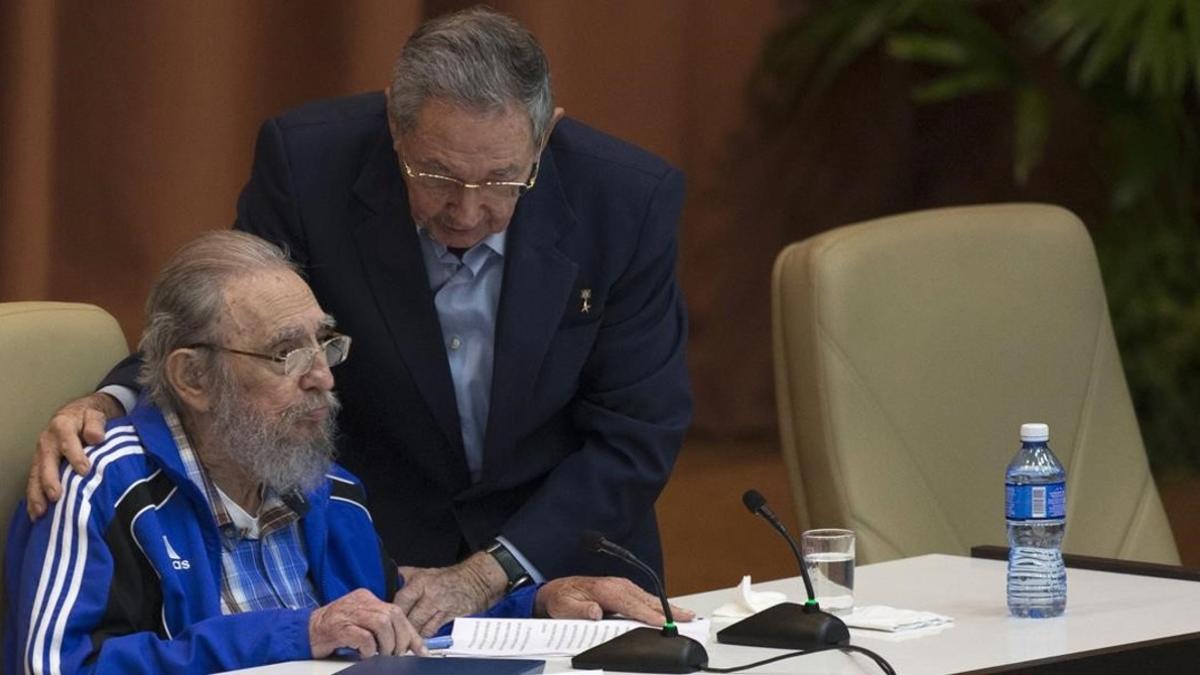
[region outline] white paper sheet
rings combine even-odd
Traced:
[[[453,632],[453,646],[443,652],[448,655],[536,657],[573,656],[632,629],[646,627],[644,623],[626,620],[607,620],[499,619],[466,617],[455,620]],[[681,634],[705,644],[709,635],[709,622],[706,618],[676,624]]]

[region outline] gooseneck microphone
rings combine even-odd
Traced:
[[[583,545],[586,551],[602,553],[615,557],[644,571],[654,582],[657,595],[662,605],[663,614],[666,619],[663,629],[663,634],[676,635],[678,631],[673,619],[673,615],[660,578],[652,568],[638,558],[631,552],[606,538],[598,532],[590,530],[584,532],[583,539]]]
[[[807,604],[817,604],[815,593],[807,566],[797,543],[767,504],[765,498],[757,490],[749,489],[743,495],[742,500],[747,509],[753,514],[763,518],[785,539],[797,561],[807,596]]]
[[[841,619],[820,609],[803,555],[794,539],[767,505],[764,497],[755,490],[747,490],[743,496],[743,503],[752,514],[763,517],[788,543],[798,562],[807,597],[806,604],[784,603],[772,606],[718,632],[717,639],[721,643],[790,649],[811,650],[849,644],[849,630]]]
[[[708,654],[701,643],[679,634],[661,580],[655,570],[631,552],[606,538],[600,533],[588,530],[584,533],[582,543],[585,550],[610,555],[642,570],[653,579],[666,622],[661,630],[646,627],[634,629],[579,654],[572,659],[572,667],[579,669],[600,669],[614,671],[657,673],[690,673],[706,667],[708,663]]]

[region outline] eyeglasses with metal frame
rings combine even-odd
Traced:
[[[269,354],[236,349],[213,343],[197,343],[188,345],[184,348],[207,348],[266,360],[282,366],[282,375],[300,377],[311,371],[318,353],[322,353],[328,367],[332,368],[344,362],[348,357],[351,344],[351,336],[335,334],[313,346],[297,348],[278,354]]]
[[[457,178],[440,174],[418,171],[412,168],[405,159],[401,158],[401,165],[406,175],[411,179],[421,181],[421,185],[431,190],[442,192],[448,192],[455,189],[464,190],[480,190],[482,195],[500,199],[511,199],[520,197],[533,188],[536,184],[540,163],[535,161],[532,166],[529,178],[525,182],[509,181],[484,181],[477,183],[466,182]]]

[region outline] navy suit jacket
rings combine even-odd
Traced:
[[[685,360],[686,312],[676,278],[677,231],[684,193],[683,174],[655,156],[568,118],[558,123],[542,156],[537,186],[520,199],[509,228],[495,338],[494,370],[480,481],[472,485],[467,467],[446,351],[400,169],[387,127],[383,94],[376,93],[309,104],[266,122],[259,133],[252,175],[239,198],[236,227],[280,244],[303,266],[319,303],[354,340],[350,359],[334,371],[343,403],[339,462],[363,479],[376,525],[388,550],[401,565],[444,566],[460,559],[502,533],[548,577],[576,574],[632,574],[619,562],[580,550],[580,535],[585,528],[601,531],[661,570],[661,553],[653,506],[670,473],[692,410]]]

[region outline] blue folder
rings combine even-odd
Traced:
[[[340,675],[535,675],[543,672],[545,662],[541,660],[515,659],[498,659],[462,657],[376,656],[365,660],[345,670],[340,671]]]

